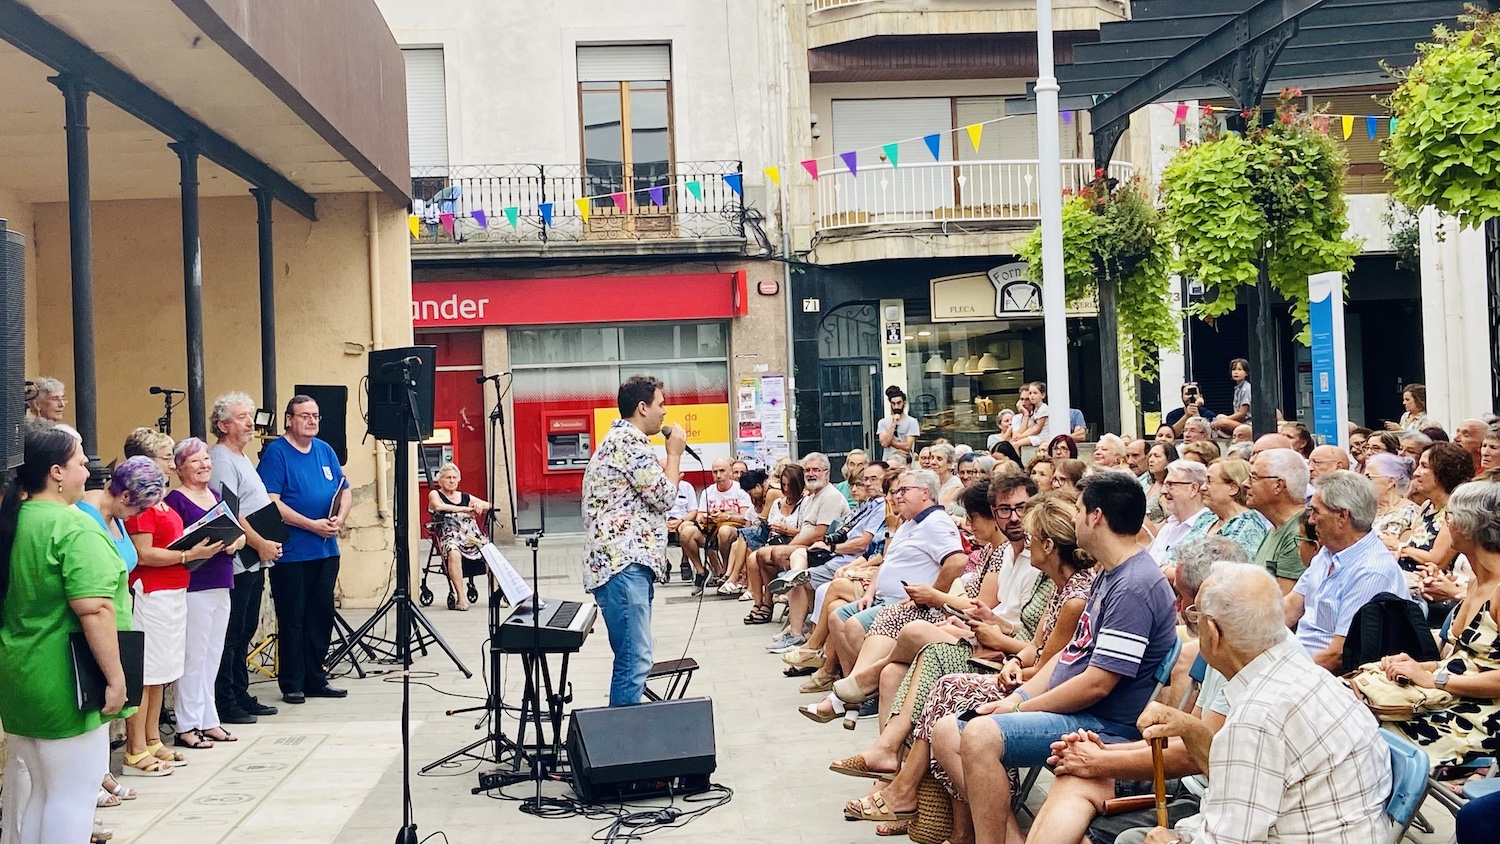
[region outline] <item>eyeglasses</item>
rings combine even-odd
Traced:
[[[1296,542],[1306,544],[1317,544],[1318,540],[1300,534],[1293,538]]]
[[[1197,625],[1203,616],[1194,603],[1184,607],[1181,613],[1183,620],[1188,624],[1193,625]]]
[[[1248,477],[1248,483],[1254,483],[1263,480],[1285,480],[1277,476],[1262,475],[1252,472]]]
[[[297,418],[306,421],[319,421],[321,418],[321,414],[315,413],[298,413],[293,415]]]
[[[924,489],[925,487],[912,485],[914,486],[899,486],[891,490],[891,494],[894,496],[903,496],[909,491]]]
[[[1007,520],[1020,513],[1025,508],[1023,503],[1018,505],[997,505],[992,508],[993,515],[998,519]]]
[[[1177,485],[1198,486],[1199,484],[1193,481],[1183,481],[1179,480],[1177,481],[1167,480],[1161,485],[1168,487]]]

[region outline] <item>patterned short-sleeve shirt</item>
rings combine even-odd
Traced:
[[[632,563],[642,565],[653,571],[659,580],[666,576],[666,513],[673,503],[678,490],[668,478],[646,435],[626,419],[615,420],[591,459],[582,481],[582,509],[585,539],[584,586],[591,593]]]

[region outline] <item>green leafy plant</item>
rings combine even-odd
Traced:
[[[1414,209],[1430,205],[1457,218],[1465,227],[1474,227],[1500,215],[1500,16],[1469,4],[1456,31],[1441,26],[1434,30],[1434,41],[1417,45],[1418,61],[1409,69],[1392,72],[1403,80],[1391,96],[1391,111],[1395,125],[1380,158],[1392,171],[1396,198]]]
[[[1298,340],[1307,344],[1308,275],[1328,271],[1349,272],[1361,244],[1345,239],[1347,219],[1343,190],[1347,156],[1327,132],[1326,117],[1302,113],[1295,104],[1302,92],[1290,89],[1282,92],[1274,120],[1267,126],[1253,126],[1243,134],[1223,131],[1212,114],[1205,114],[1202,141],[1184,143],[1164,170],[1162,180],[1163,215],[1162,234],[1176,251],[1170,271],[1195,278],[1215,294],[1192,308],[1203,316],[1219,316],[1234,310],[1238,287],[1257,284],[1262,262],[1266,264],[1271,285],[1290,302],[1294,323],[1302,327]],[[1247,120],[1259,110],[1246,112]]]
[[[1389,242],[1396,256],[1396,267],[1413,271],[1420,271],[1420,238],[1418,220],[1416,211],[1395,198],[1389,198],[1386,209],[1381,215],[1381,222],[1390,231]]]
[[[1069,302],[1096,294],[1101,284],[1113,284],[1116,295],[1116,318],[1120,331],[1119,365],[1125,372],[1145,380],[1155,380],[1160,348],[1175,349],[1180,328],[1171,311],[1166,249],[1159,232],[1159,220],[1142,178],[1116,183],[1099,170],[1091,187],[1066,199],[1062,212],[1065,294]],[[1034,278],[1041,277],[1041,233],[1037,228],[1017,247],[1018,256],[1030,266]],[[1128,384],[1134,389],[1134,377]]]

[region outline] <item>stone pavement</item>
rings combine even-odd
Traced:
[[[345,677],[335,683],[350,690],[347,700],[312,700],[301,706],[280,705],[273,682],[261,682],[254,693],[281,706],[281,714],[235,729],[241,741],[189,754],[190,764],[164,779],[125,779],[142,793],[138,800],[98,812],[119,843],[184,844],[302,842],[309,844],[363,844],[393,841],[401,820],[400,685],[387,667],[367,664],[368,678]],[[733,800],[680,828],[654,831],[646,841],[816,842],[820,844],[875,841],[873,825],[844,822],[840,806],[867,788],[869,783],[828,772],[827,762],[859,751],[874,737],[875,721],[864,720],[854,732],[810,722],[793,709],[816,698],[798,695],[794,681],[780,678],[781,660],[763,650],[774,625],[748,627],[740,623],[747,604],[711,598],[699,603],[675,577],[670,585],[658,588],[654,623],[657,659],[675,658],[686,652],[702,664],[689,692],[714,698],[718,769],[712,779],[734,789]],[[586,842],[609,822],[590,818],[542,819],[518,811],[517,803],[469,793],[481,764],[465,760],[417,777],[417,769],[480,737],[474,714],[447,716],[445,711],[474,704],[486,694],[481,674],[487,611],[482,603],[466,614],[443,609],[446,587],[433,575],[429,581],[439,595],[427,615],[473,673],[467,680],[439,650],[415,660],[412,690],[412,801],[420,840],[441,830],[452,844],[491,842]],[[602,620],[570,668],[575,707],[603,705],[607,698],[610,653]],[[547,537],[539,553],[542,595],[575,599],[582,596],[577,539]],[[503,669],[505,701],[519,702],[522,678],[519,658],[507,656]],[[1437,807],[1426,814],[1440,825],[1438,834],[1413,836],[1423,844],[1450,840],[1452,816]],[[530,550],[520,546],[504,549],[518,569],[530,577]],[[558,796],[571,793],[562,783],[547,783],[543,793]],[[505,790],[517,798],[531,794],[529,783]],[[506,716],[505,731],[514,737],[515,718]],[[356,625],[367,612],[349,612]]]

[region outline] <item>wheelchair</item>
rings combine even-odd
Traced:
[[[422,528],[430,546],[429,554],[423,565],[419,593],[420,606],[430,606],[435,598],[435,593],[427,584],[428,574],[437,574],[448,587],[446,606],[450,611],[457,608],[457,596],[448,577],[444,556],[436,540],[442,522],[441,517],[435,517]],[[485,575],[487,570],[484,560],[461,557],[462,576],[466,584],[466,597],[471,605],[478,602],[479,594],[474,578]]]

